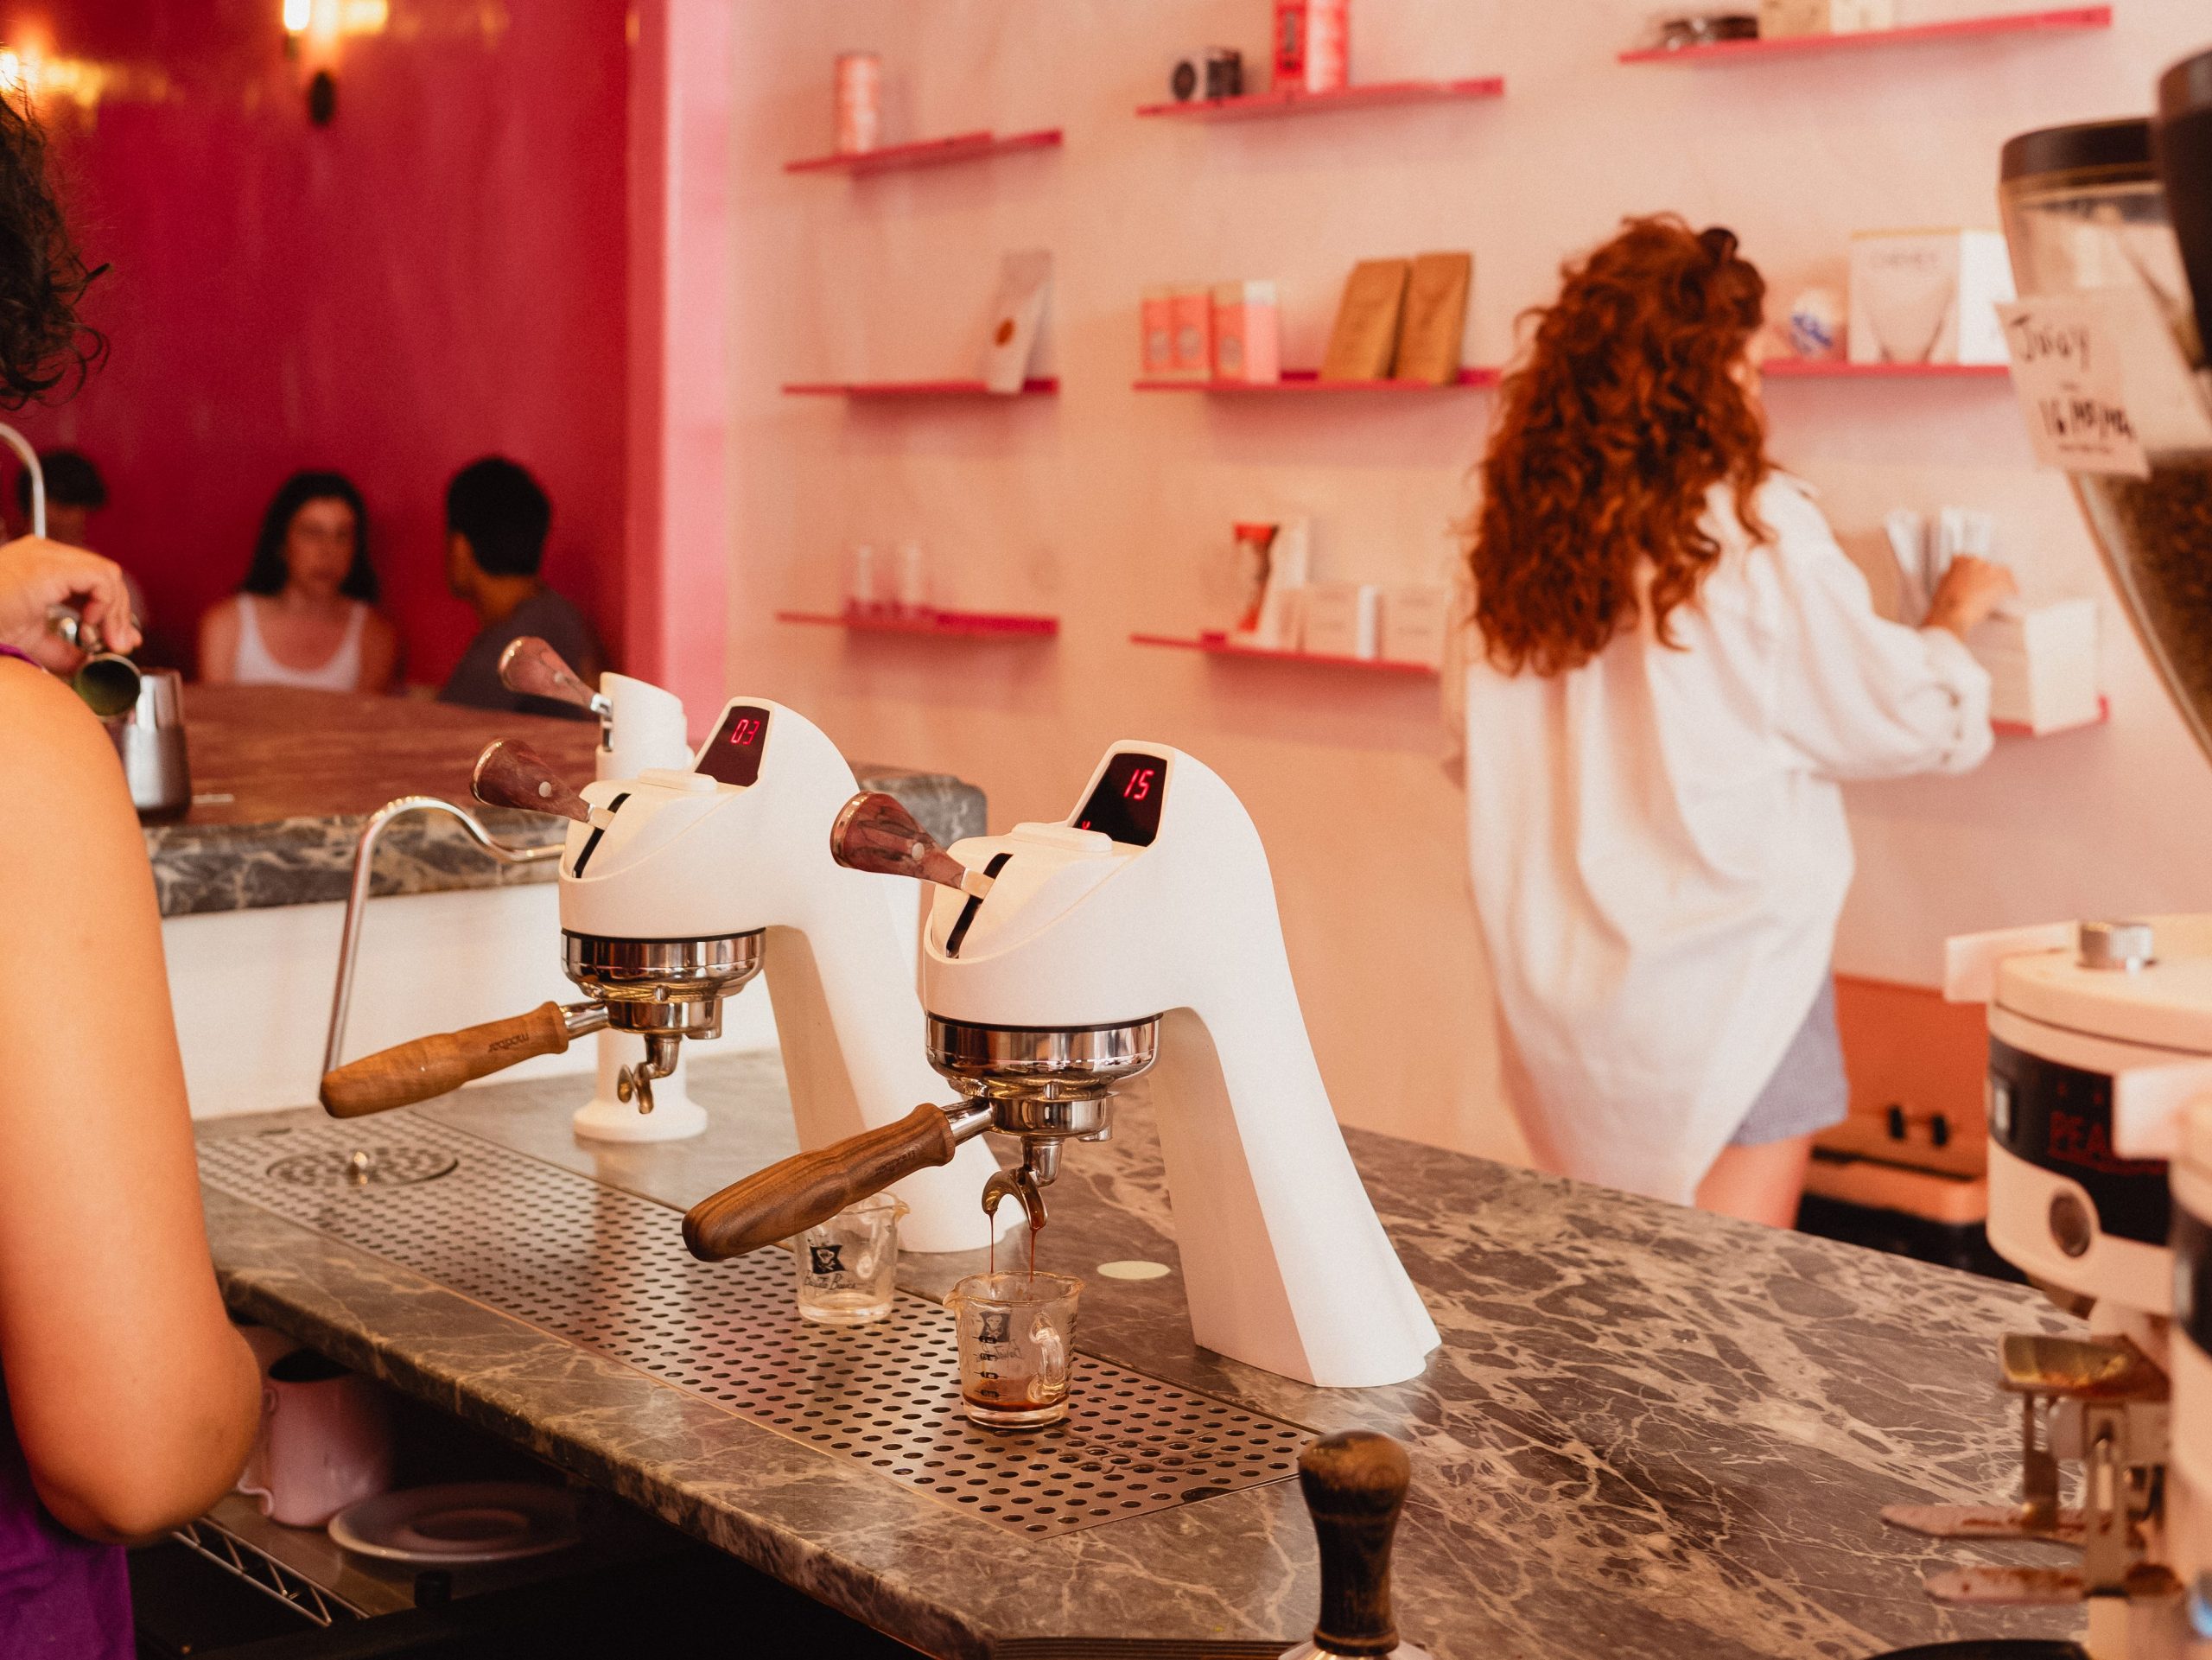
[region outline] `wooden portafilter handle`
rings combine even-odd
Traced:
[[[899,801],[886,792],[865,792],[849,799],[833,823],[830,849],[836,862],[853,869],[923,880],[980,896],[989,892],[991,878],[969,869],[944,850]]]
[[[923,1168],[949,1163],[956,1153],[957,1138],[945,1109],[925,1103],[900,1120],[815,1151],[798,1154],[762,1169],[696,1204],[684,1218],[683,1236],[692,1255],[703,1261],[721,1261],[771,1244],[816,1225],[849,1205]]]
[[[597,713],[603,712],[604,702],[571,668],[545,640],[536,637],[521,637],[512,642],[503,652],[498,664],[498,674],[503,686],[518,694],[564,703]]]
[[[504,739],[488,745],[480,754],[473,773],[472,788],[476,799],[487,805],[556,814],[586,824],[590,822],[590,807],[543,757],[524,742]]]
[[[528,1059],[565,1052],[573,1036],[606,1024],[604,1008],[582,1008],[574,1018],[557,1003],[549,1002],[524,1014],[416,1040],[353,1060],[323,1075],[319,1097],[327,1111],[334,1117],[351,1118],[425,1101]]]
[[[1410,1462],[1404,1447],[1386,1434],[1355,1429],[1328,1435],[1308,1446],[1300,1458],[1299,1479],[1320,1547],[1321,1612],[1313,1637],[1314,1649],[1331,1656],[1378,1657],[1388,1655],[1400,1644],[1390,1604],[1390,1560],[1393,1537],[1410,1482]]]

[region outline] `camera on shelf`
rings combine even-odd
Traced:
[[[1216,100],[1242,96],[1243,90],[1242,54],[1236,48],[1217,48],[1177,59],[1171,70],[1169,89],[1176,102],[1189,102],[1196,99]]]

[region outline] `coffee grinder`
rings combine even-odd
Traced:
[[[1194,758],[1162,745],[1123,742],[1109,750],[1070,817],[938,849],[895,801],[877,794],[856,798],[833,817],[836,856],[855,870],[918,877],[938,886],[924,938],[923,983],[928,1062],[963,1097],[958,1106],[917,1108],[903,1123],[757,1173],[694,1207],[684,1225],[694,1254],[717,1260],[780,1239],[910,1171],[944,1163],[987,1129],[1014,1139],[1020,1163],[965,1188],[994,1212],[1009,1197],[1036,1228],[1066,1142],[1106,1138],[1113,1096],[1138,1074],[1149,1072],[1193,1334],[1201,1345],[1244,1363],[1325,1388],[1383,1385],[1418,1376],[1440,1339],[1363,1189],[1328,1099],[1298,1005],[1265,851],[1251,819],[1225,782]]]
[[[2088,1320],[2086,1339],[2024,1333],[2001,1344],[2001,1386],[2018,1398],[2023,1431],[2024,1492],[2018,1505],[1897,1507],[1891,1523],[1939,1537],[2033,1539],[2079,1552],[2078,1567],[1965,1567],[1930,1580],[1938,1600],[1978,1606],[2087,1605],[2093,1660],[2155,1660],[2212,1653],[2212,1543],[2203,1520],[2212,1491],[2212,1382],[2200,1288],[2212,1290],[2212,916],[2090,921],[1953,941],[1946,992],[1989,1006],[1990,1242],[2062,1307]],[[2212,53],[2177,67],[2161,83],[2156,122],[2107,122],[2022,135],[2005,147],[2001,195],[2008,243],[2023,300],[2079,296],[2093,351],[2118,361],[2140,464],[2074,475],[2074,487],[2138,635],[2200,744],[2212,749],[2212,385],[2203,353],[2212,308]],[[2063,1502],[2066,1470],[2078,1471],[2077,1503]]]

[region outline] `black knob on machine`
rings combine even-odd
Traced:
[[[1410,1460],[1397,1441],[1376,1432],[1355,1430],[1328,1435],[1308,1446],[1300,1459],[1300,1482],[1320,1548],[1321,1614],[1311,1642],[1292,1650],[1289,1657],[1398,1657],[1398,1660],[1427,1660],[1419,1649],[1400,1644],[1391,1604],[1390,1567],[1394,1536],[1410,1481]]]

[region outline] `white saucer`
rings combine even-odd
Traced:
[[[338,1512],[328,1523],[328,1535],[342,1548],[372,1556],[408,1564],[437,1566],[505,1561],[544,1554],[571,1545],[579,1538],[574,1497],[564,1489],[532,1483],[483,1482],[445,1485],[397,1491],[362,1500]]]

